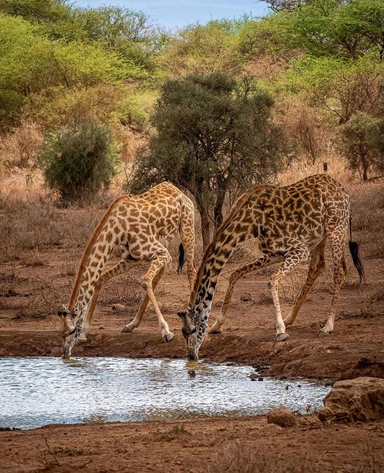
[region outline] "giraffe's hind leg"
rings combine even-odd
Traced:
[[[147,252],[146,259],[151,260],[151,264],[147,272],[142,279],[142,287],[146,292],[150,302],[152,303],[158,319],[163,341],[168,342],[174,338],[174,334],[170,332],[169,327],[162,314],[154,294],[153,283],[156,277],[160,273],[159,280],[163,273],[165,266],[172,261],[172,259],[167,249],[158,241],[153,241]],[[156,282],[157,285],[158,280]]]
[[[324,254],[325,252],[326,236],[314,249],[311,254],[311,258],[307,277],[306,281],[296,301],[294,306],[284,321],[284,325],[288,326],[293,324],[296,318],[301,307],[305,300],[307,295],[317,278],[321,275],[324,270],[325,266],[325,258]]]
[[[122,329],[122,333],[129,333],[139,326],[142,321],[144,313],[148,305],[150,299],[149,298],[148,294],[145,294],[145,296],[136,315],[134,319]],[[157,285],[163,274],[164,270],[164,268],[162,268],[153,280],[152,285],[153,291],[154,291]]]
[[[239,268],[232,272],[229,278],[229,284],[225,296],[222,308],[218,317],[208,334],[214,334],[221,333],[222,329],[221,328],[225,321],[227,313],[232,296],[234,288],[238,280],[242,277],[249,273],[278,262],[284,259],[280,256],[272,256],[264,254],[264,255],[252,263]]]
[[[344,254],[344,241],[343,237],[344,233],[342,229],[330,235],[330,239],[334,266],[334,292],[331,304],[331,308],[325,326],[320,329],[318,336],[320,337],[328,335],[334,330],[334,322],[338,306],[339,294],[342,286],[346,278],[347,272]]]
[[[307,248],[304,246],[297,243],[299,242],[295,242],[291,245],[296,249],[290,251],[285,255],[283,264],[279,268],[277,272],[270,278],[269,285],[274,305],[276,320],[276,335],[277,341],[284,341],[290,336],[285,333],[285,325],[281,314],[281,310],[278,293],[278,288],[279,280],[286,275],[298,264],[303,263],[308,261],[309,255]]]

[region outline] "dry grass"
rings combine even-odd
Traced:
[[[43,140],[43,132],[37,124],[26,119],[20,126],[16,128],[10,133],[4,136],[0,136],[0,168],[3,173],[6,172],[15,171],[15,168],[30,168],[33,164],[37,151]]]
[[[357,232],[361,245],[361,249],[364,257],[373,258],[371,257],[384,258],[384,234],[383,230],[384,216],[384,183],[364,183],[366,184],[356,186],[351,189],[351,205],[352,209],[354,237]]]
[[[64,211],[56,208],[46,196],[36,195],[27,200],[0,194],[0,233],[4,240],[0,250],[0,258],[5,261],[9,261],[23,259],[27,255],[28,264],[38,265],[39,258],[38,253],[46,248],[69,246],[85,246],[102,213],[103,212],[95,208],[91,209],[71,209]],[[33,251],[35,255],[32,259],[28,252]]]
[[[7,263],[7,271],[1,275],[0,305],[18,310],[21,316],[47,314],[54,311],[57,300],[62,300],[63,294],[57,294],[56,286],[50,279],[31,282],[29,292],[33,291],[37,296],[26,298],[16,298],[4,296],[17,279],[21,280],[24,276],[18,268],[22,265],[35,268],[36,271],[49,267],[47,252],[62,259],[59,265],[58,275],[66,280],[64,284],[69,291],[76,273],[80,257],[93,231],[108,205],[119,192],[116,188],[103,196],[101,200],[90,203],[89,207],[61,209],[54,205],[42,187],[41,178],[36,172],[32,180],[26,180],[27,173],[18,172],[1,179],[3,184],[0,188],[0,233],[2,237],[2,244],[0,248],[0,261]],[[363,260],[372,257],[384,258],[384,234],[381,229],[384,218],[384,184],[367,183],[363,184],[349,182],[348,189],[351,194],[354,236],[360,243]],[[107,291],[102,293],[101,303],[113,304],[117,301],[127,304],[137,305],[143,297],[140,281],[145,269],[144,265],[114,280],[113,284],[107,286]],[[306,278],[307,266],[303,265],[299,267],[283,280],[280,289],[281,302],[290,304],[294,302]],[[259,253],[257,240],[250,240],[236,249],[224,273],[255,260]],[[316,282],[310,292],[329,291],[329,283],[333,278],[333,267],[328,248],[326,258],[326,271]],[[173,263],[166,271],[175,272],[179,240],[177,236],[170,244],[169,250],[173,258]],[[350,259],[347,255],[349,274],[346,284],[356,284],[358,278]],[[281,182],[292,182],[302,176],[297,168],[294,173],[296,177],[287,172]],[[200,233],[197,229],[196,262],[200,259],[202,251]],[[268,276],[276,269],[272,267],[260,271],[259,275]],[[267,290],[259,302],[270,303],[270,296]],[[314,170],[303,166],[302,173],[308,175]],[[348,182],[348,177],[344,172],[343,180]],[[61,255],[66,252],[65,258]]]
[[[256,448],[242,445],[238,441],[234,441],[227,447],[216,454],[216,461],[210,463],[207,467],[207,473],[310,473],[323,472],[336,473],[341,471],[337,465],[338,461],[334,458],[326,459],[326,455],[321,464],[310,459],[310,455],[306,458],[296,455],[296,457],[288,458],[277,451],[275,451],[267,456]],[[359,459],[352,464],[348,462],[344,463],[342,471],[346,473],[378,473],[382,471],[382,464],[383,459],[382,455],[374,451],[370,445],[368,443],[357,446],[358,451],[360,452]]]

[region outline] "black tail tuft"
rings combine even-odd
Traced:
[[[177,273],[179,274],[181,273],[184,265],[185,259],[185,255],[183,243],[180,243],[179,248],[179,255]]]
[[[353,262],[359,274],[360,278],[360,282],[364,281],[365,277],[364,268],[361,260],[359,254],[359,246],[357,242],[353,241],[349,241],[349,246],[350,252],[352,256]]]

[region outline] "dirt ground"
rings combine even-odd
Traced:
[[[384,422],[348,424],[321,424],[315,415],[299,416],[297,426],[284,428],[268,424],[265,416],[234,418],[203,418],[195,420],[120,424],[54,425],[28,431],[0,431],[1,471],[17,472],[46,471],[68,472],[79,470],[90,472],[314,472],[384,472]],[[308,297],[294,326],[288,329],[290,338],[284,343],[275,343],[273,308],[267,285],[269,272],[253,274],[240,281],[236,287],[223,334],[208,336],[201,349],[200,357],[206,360],[222,362],[234,361],[253,366],[264,376],[283,377],[307,377],[341,379],[363,376],[384,377],[384,260],[374,256],[361,246],[367,279],[363,285],[358,285],[358,277],[348,256],[349,275],[341,293],[339,315],[336,320],[334,333],[325,338],[316,338],[319,328],[325,321],[331,298],[332,263],[327,257],[327,270]],[[0,299],[0,356],[61,356],[60,319],[54,313],[61,303],[67,303],[83,247],[79,244],[42,249],[37,255],[32,249],[12,260],[1,262]],[[185,346],[176,312],[187,307],[189,295],[186,274],[177,275],[173,267],[168,269],[156,291],[161,309],[176,338],[165,345],[161,340],[154,311],[149,307],[142,325],[132,333],[120,333],[123,326],[133,318],[142,294],[139,282],[142,268],[108,283],[100,298],[86,343],[75,347],[72,356],[113,356],[185,358]],[[236,267],[247,262],[247,252],[240,253],[225,268],[220,278],[210,323],[216,318],[223,300],[229,273]],[[303,266],[281,286],[282,309],[286,313],[306,274]],[[49,306],[51,315],[43,313]]]

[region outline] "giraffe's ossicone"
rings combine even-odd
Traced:
[[[183,322],[182,333],[187,342],[189,360],[197,360],[199,350],[205,336],[218,277],[223,267],[238,244],[250,238],[258,238],[261,255],[257,260],[238,269],[231,274],[222,309],[210,333],[217,333],[221,331],[231,298],[234,286],[239,278],[250,272],[277,263],[281,264],[269,281],[275,312],[277,341],[287,340],[286,326],[293,323],[313,283],[326,267],[324,255],[326,240],[330,241],[334,266],[334,293],[329,314],[325,325],[320,331],[319,336],[325,336],[333,331],[340,289],[346,277],[346,265],[344,255],[345,244],[349,234],[349,248],[361,280],[364,276],[363,267],[358,253],[358,244],[352,241],[352,231],[349,196],[340,183],[326,175],[314,175],[284,187],[261,185],[254,187],[242,195],[233,206],[227,218],[218,229],[213,240],[206,250],[199,268],[187,311],[178,313]],[[298,264],[309,262],[309,269],[306,281],[292,309],[286,318],[282,318],[278,294],[278,281]]]
[[[167,342],[173,340],[173,335],[162,315],[154,294],[154,290],[164,271],[165,267],[172,259],[166,246],[179,231],[183,247],[183,253],[185,257],[190,287],[192,288],[195,277],[194,256],[195,235],[194,230],[194,207],[192,201],[170,182],[163,182],[141,195],[123,195],[115,200],[101,219],[88,244],[82,257],[68,307],[59,312],[62,321],[61,332],[63,339],[63,358],[69,358],[73,347],[80,337],[85,338],[85,333],[90,323],[101,287],[109,279],[128,270],[145,261],[150,261],[149,269],[142,278],[142,286],[147,293],[134,319],[123,328],[123,332],[130,332],[139,325],[149,301],[151,301],[157,315],[163,340]],[[121,248],[121,260],[110,269],[104,269],[112,252],[117,247]]]

